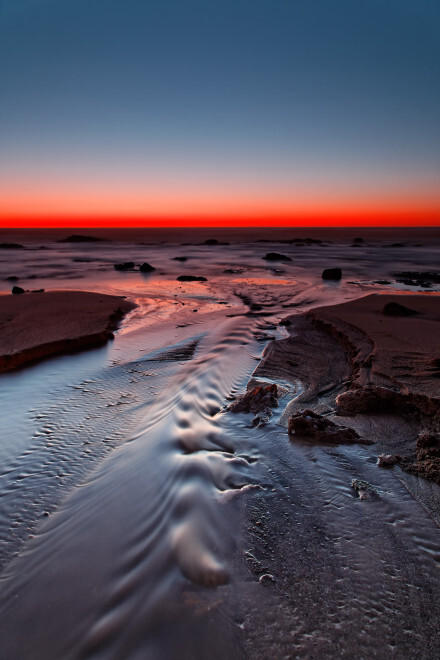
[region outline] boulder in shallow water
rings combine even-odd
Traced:
[[[310,438],[316,441],[327,443],[327,442],[348,443],[363,442],[361,436],[353,429],[343,426],[338,425],[329,419],[308,409],[295,412],[288,420],[288,434]]]
[[[268,252],[263,258],[268,261],[291,261],[291,258],[283,254],[274,252]]]
[[[153,266],[146,262],[142,263],[139,268],[140,272],[144,273],[148,273],[152,272],[156,270]]]
[[[195,282],[193,281],[206,282],[207,278],[202,276],[184,275],[182,275],[177,277],[177,281],[184,282]]]
[[[377,460],[377,464],[379,467],[388,468],[392,467],[396,464],[397,460],[396,456],[391,454],[382,454],[380,455],[379,455]]]
[[[236,413],[244,412],[245,413],[263,413],[278,405],[278,389],[275,383],[272,384],[258,383],[246,392],[245,394],[238,396],[236,400],[229,406],[229,410]]]
[[[20,294],[24,294],[25,292],[26,291],[22,288],[18,286],[14,286],[12,289],[12,294],[16,295]]]
[[[327,268],[329,269],[324,269],[322,273],[322,279],[325,280],[332,280],[336,281],[341,280],[342,276],[342,272],[341,268]]]
[[[114,269],[118,271],[128,271],[133,270],[135,266],[134,262],[123,262],[125,263],[120,263],[114,264]]]

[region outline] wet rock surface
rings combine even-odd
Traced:
[[[294,414],[289,418],[288,425],[288,432],[290,436],[298,436],[302,438],[307,438],[318,442],[327,443],[368,443],[355,430],[345,426],[339,425],[327,418],[309,409],[305,409]]]

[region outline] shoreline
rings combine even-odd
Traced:
[[[127,313],[135,308],[135,304],[121,297],[82,291],[51,291],[47,292],[0,296],[0,373],[16,369],[52,356],[103,346],[114,337],[113,332]]]

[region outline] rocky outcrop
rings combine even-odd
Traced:
[[[15,295],[24,294],[25,292],[25,290],[21,287],[17,286],[13,286],[11,293]]]
[[[298,436],[302,438],[307,438],[322,443],[360,443],[369,444],[368,441],[364,440],[355,430],[345,426],[339,425],[329,419],[308,409],[304,409],[297,412],[290,417],[288,423],[288,433],[292,436]]]
[[[114,264],[114,269],[118,271],[130,271],[134,270],[135,266],[134,262],[125,262],[123,263],[118,263]]]
[[[278,405],[278,389],[276,384],[257,383],[243,395],[238,396],[234,402],[230,404],[229,409],[231,412],[240,413],[259,413],[266,412]]]

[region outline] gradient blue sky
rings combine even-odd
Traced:
[[[241,0],[1,0],[0,5],[0,174],[2,182],[0,214],[60,212],[87,213],[155,213],[253,212],[257,209],[309,209],[346,205],[434,203],[440,208],[440,2],[429,0]]]

